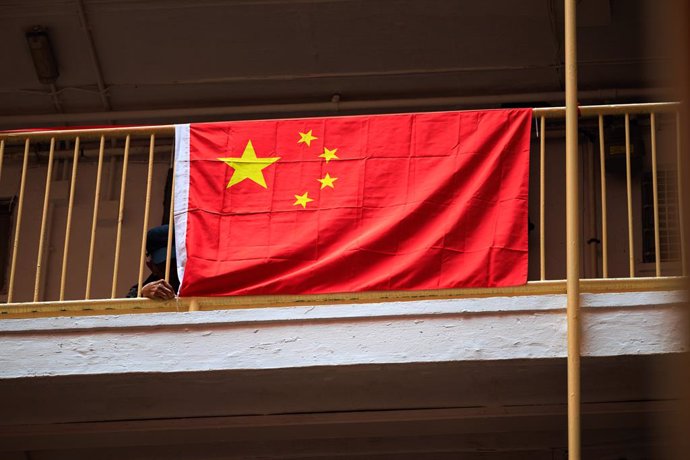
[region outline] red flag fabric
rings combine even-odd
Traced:
[[[299,294],[364,291],[407,290],[520,285],[526,283],[528,252],[527,217],[531,110],[525,109],[498,110],[194,124],[176,126],[175,233],[181,296],[215,296],[261,294]]]

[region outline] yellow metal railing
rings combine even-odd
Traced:
[[[609,278],[608,216],[605,149],[604,116],[624,115],[625,129],[626,191],[629,277],[635,278],[635,256],[631,160],[630,115],[649,115],[651,144],[653,191],[655,259],[655,270],[657,278],[661,276],[658,199],[656,120],[656,115],[660,113],[674,113],[676,117],[676,169],[681,172],[680,121],[679,104],[672,102],[659,103],[628,104],[612,105],[584,106],[579,108],[579,118],[598,117],[601,194],[602,278]],[[538,108],[533,111],[534,116],[539,119],[540,129],[540,163],[539,172],[540,196],[539,205],[540,227],[540,280],[546,280],[545,227],[545,212],[546,204],[545,191],[546,131],[545,126],[547,118],[564,118],[565,108],[558,108]],[[683,196],[682,182],[678,174],[678,194],[679,230],[681,246],[679,257],[684,254],[685,242],[683,237],[682,194]],[[682,276],[686,275],[685,261],[682,257]]]
[[[547,137],[549,120],[562,120],[565,116],[565,107],[534,109],[533,114],[538,125],[539,141],[539,227],[539,263],[538,280],[528,282],[526,286],[510,288],[460,289],[435,291],[340,294],[313,296],[271,296],[200,299],[183,299],[161,302],[141,298],[142,286],[145,276],[146,235],[151,223],[152,188],[158,138],[171,139],[174,134],[174,125],[157,126],[0,133],[0,180],[8,169],[10,145],[14,147],[13,161],[21,162],[5,305],[0,306],[0,318],[42,314],[77,314],[119,311],[182,311],[210,308],[253,307],[328,302],[364,302],[424,298],[444,298],[462,296],[513,295],[566,292],[564,280],[549,280],[547,271],[546,234],[546,219],[548,200],[546,185]],[[606,283],[613,290],[666,289],[678,286],[678,277],[663,277],[660,250],[657,169],[657,114],[676,114],[676,131],[680,128],[677,102],[638,104],[585,106],[579,108],[579,117],[598,119],[600,174],[602,279],[582,281],[582,289],[594,292]],[[654,204],[654,245],[656,252],[655,277],[636,278],[631,160],[630,120],[631,115],[649,116]],[[610,279],[609,237],[604,118],[608,116],[623,116],[625,125],[626,197],[629,279]],[[55,299],[41,299],[40,282],[48,270],[44,265],[49,218],[48,214],[58,143],[65,141],[73,145],[65,159],[68,164],[71,157],[71,172],[62,245],[58,294]],[[83,146],[88,142],[98,146],[95,181],[92,205],[88,242],[82,239],[78,244],[88,247],[83,297],[68,299],[67,280],[71,275],[70,247],[73,237],[75,199],[80,199],[76,186]],[[94,299],[93,286],[96,265],[104,272],[104,264],[97,260],[99,211],[103,186],[103,170],[106,155],[117,155],[122,161],[119,195],[117,206],[112,275],[108,282],[110,299]],[[144,204],[139,235],[134,241],[130,235],[125,241],[123,225],[126,207],[128,168],[132,160],[132,146],[135,141],[147,147]],[[42,209],[24,209],[32,144],[49,142]],[[18,250],[24,236],[23,217],[26,212],[41,215],[34,274],[18,273]],[[123,247],[137,251],[137,299],[118,299],[118,278]],[[32,301],[16,302],[17,296],[28,298],[28,292],[16,293],[17,276],[34,276]],[[169,280],[171,265],[174,193],[170,193],[169,230],[165,276]],[[680,136],[676,132],[676,167],[681,171]],[[682,208],[682,183],[678,178],[679,213]],[[685,244],[680,228],[681,255]],[[166,154],[164,159],[167,168],[171,158]],[[682,260],[682,275],[686,274],[685,261]]]
[[[14,304],[18,249],[21,241],[28,166],[32,143],[40,141],[50,140],[41,222],[39,234],[33,298],[33,304],[39,301],[39,285],[41,278],[48,205],[50,199],[55,147],[56,141],[67,140],[74,142],[72,165],[61,269],[59,297],[60,302],[65,301],[67,276],[69,271],[69,255],[72,232],[78,168],[80,161],[80,152],[85,140],[98,139],[99,144],[91,225],[84,295],[83,300],[92,299],[92,283],[97,243],[97,229],[99,213],[106,140],[125,138],[115,244],[111,298],[117,298],[117,289],[128,166],[130,158],[131,136],[147,136],[149,148],[144,213],[141,235],[138,277],[138,296],[141,297],[141,290],[145,272],[146,234],[148,230],[156,135],[174,136],[174,125],[145,127],[16,132],[0,134],[0,172],[1,174],[6,147],[13,142],[20,142],[24,143],[19,189],[17,194],[16,215],[8,283],[6,296],[8,305]],[[168,257],[165,271],[167,280],[170,272],[170,259],[171,244],[168,244]],[[173,201],[171,195],[171,224]],[[173,230],[171,225],[169,231],[171,235]],[[173,241],[169,234],[168,242]]]

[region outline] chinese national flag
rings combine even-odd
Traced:
[[[498,110],[194,124],[176,126],[175,225],[181,296],[211,296],[273,294],[302,294],[362,291],[407,290],[520,285],[526,282],[528,254],[527,215],[531,109]]]

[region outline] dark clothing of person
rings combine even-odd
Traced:
[[[164,273],[167,257],[169,228],[168,224],[150,228],[147,233],[146,246],[147,264],[153,264],[158,273]],[[169,282],[176,295],[179,290],[180,283],[177,275],[175,255],[175,242],[173,233],[171,245],[172,250]],[[142,283],[142,287],[150,283],[164,278],[152,272]],[[131,287],[126,297],[129,298],[134,298],[138,296],[138,283]]]

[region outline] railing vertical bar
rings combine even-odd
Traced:
[[[540,202],[539,206],[540,220],[540,279],[543,281],[546,277],[546,264],[545,241],[545,146],[546,144],[545,117],[541,116],[540,119],[540,169],[539,173],[540,189]]]
[[[175,178],[175,163],[173,160],[172,176],[170,194],[171,192],[170,198],[169,221],[169,226],[167,248],[166,257],[165,280],[168,283],[170,279],[171,261],[172,243],[174,232],[174,200]]]
[[[90,243],[85,292],[85,299],[89,299],[90,295],[92,276],[93,263],[95,250],[95,245],[98,215],[98,211],[100,200],[100,193],[101,181],[103,162],[105,142],[105,136],[101,135],[100,140],[96,182],[96,186],[94,194],[94,205],[93,210]]]
[[[682,268],[682,275],[687,276],[685,248],[684,219],[683,196],[684,196],[682,179],[683,175],[683,170],[681,140],[681,119],[680,112],[676,111],[676,142],[677,180],[678,213],[680,240],[680,256]]]
[[[4,139],[2,140],[0,140],[0,179],[2,175],[3,162],[4,160],[4,149],[5,143]]]
[[[111,294],[111,298],[115,298],[117,291],[118,276],[122,229],[126,192],[126,184],[128,168],[128,160],[130,148],[130,135],[127,135],[125,142],[121,180],[121,187],[120,194],[115,246],[114,263]]]
[[[635,276],[634,265],[634,243],[633,216],[632,199],[631,166],[630,126],[630,120],[629,113],[625,113],[625,141],[626,163],[626,178],[627,196],[628,230],[629,254],[629,275],[631,278]]]
[[[30,144],[30,140],[27,136],[25,144],[22,169],[17,207],[17,219],[16,221],[10,270],[10,277],[8,286],[7,303],[12,303],[14,299],[14,288],[18,250],[20,238],[23,209],[23,204],[28,162]]]
[[[603,278],[608,278],[608,241],[607,218],[607,199],[606,176],[605,140],[603,117],[603,115],[598,115],[599,133],[599,144],[600,166],[601,198],[602,224],[602,274]]]
[[[78,167],[78,163],[80,148],[80,138],[76,136],[75,140],[71,178],[70,189],[68,203],[68,208],[66,222],[65,239],[63,251],[63,255],[61,272],[60,291],[59,300],[63,302],[65,290],[67,266],[70,241],[72,216],[73,212]]]
[[[55,138],[51,138],[48,161],[43,206],[39,236],[38,252],[37,256],[35,280],[33,301],[36,302],[39,300],[39,293],[41,276],[43,251],[49,204],[52,179],[52,174],[55,145]]]
[[[658,198],[658,181],[657,158],[656,127],[656,117],[654,111],[650,115],[651,144],[652,158],[653,205],[654,221],[654,232],[655,254],[655,267],[656,277],[661,277],[661,260],[660,237]]]
[[[584,276],[591,278],[598,278],[599,259],[598,248],[596,241],[598,233],[597,226],[597,211],[595,183],[596,182],[595,157],[595,147],[593,142],[587,142],[583,147],[584,152],[583,165],[585,168],[583,180],[584,194],[586,202],[583,208],[583,217],[585,217],[586,231],[587,235],[586,242],[586,246],[583,260],[587,262],[587,266],[584,271]]]
[[[143,279],[145,262],[146,248],[146,240],[148,228],[149,213],[151,193],[153,170],[153,166],[155,142],[155,134],[151,134],[150,139],[149,153],[148,168],[144,215],[141,244],[139,274],[138,279],[138,297],[142,296]]]

